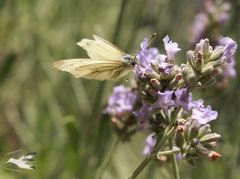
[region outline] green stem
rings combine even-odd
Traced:
[[[175,179],[180,179],[180,177],[178,165],[176,157],[176,154],[174,153],[170,154],[173,156],[171,156],[172,162],[174,173]],[[172,139],[170,137],[169,140],[169,146],[171,150],[173,147],[172,143]]]
[[[146,166],[151,160],[152,158],[149,156],[147,156],[136,169],[133,173],[128,179],[133,179],[137,177]]]
[[[155,158],[155,157],[154,153],[155,154],[161,149],[166,142],[172,135],[175,130],[175,127],[170,128],[170,126],[168,126],[165,130],[165,131],[161,139],[162,140],[157,139],[157,142],[152,151],[151,154],[146,157],[145,158],[135,170],[131,176],[130,175],[129,179],[135,179],[143,170],[152,159]]]
[[[102,163],[102,164],[99,169],[97,173],[97,177],[95,178],[100,179],[102,178],[102,176],[110,163],[112,159],[112,157],[113,157],[117,147],[120,141],[119,137],[112,146],[108,153],[109,154],[105,157],[103,162]]]
[[[176,179],[180,179],[180,175],[178,165],[177,158],[176,160],[176,156],[173,152],[172,156],[172,160],[173,166],[175,177]]]

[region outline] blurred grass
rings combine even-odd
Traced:
[[[189,46],[187,42],[188,35],[187,30],[193,19],[199,4],[195,1],[185,0],[180,1],[158,0],[118,0],[114,1],[108,0],[74,0],[70,1],[58,0],[43,0],[39,1],[25,0],[20,1],[12,0],[0,0],[0,37],[1,41],[0,50],[0,156],[4,156],[5,153],[19,149],[38,152],[35,171],[12,172],[4,169],[0,171],[0,178],[94,178],[111,145],[117,139],[111,129],[110,120],[105,116],[101,112],[114,85],[121,83],[127,84],[126,79],[103,82],[99,82],[92,80],[75,79],[68,74],[53,69],[51,63],[56,60],[83,56],[87,54],[75,44],[84,37],[90,38],[93,33],[97,34],[113,42],[127,52],[135,53],[143,37],[149,36],[156,31],[158,35],[153,45],[162,46],[161,38],[168,34],[175,41],[179,42],[182,52],[178,57],[184,58],[184,53]],[[218,148],[223,155],[221,159],[213,163],[204,160],[195,168],[189,167],[185,162],[181,162],[181,173],[184,178],[206,178],[210,179],[221,178],[230,178],[237,179],[240,175],[239,139],[240,117],[238,112],[240,108],[240,96],[238,92],[240,85],[239,76],[232,83],[228,90],[214,95],[210,100],[220,112],[220,117],[215,124],[216,131],[223,134],[223,142]],[[143,158],[142,153],[144,134],[138,134],[129,143],[119,144],[111,162],[102,179],[126,178]],[[240,28],[239,16],[240,8],[240,2],[236,0],[231,2],[233,6],[232,15],[232,20],[223,31],[223,35],[231,35],[239,44],[240,40],[239,32]],[[139,178],[172,178],[172,172],[160,167],[153,162]],[[239,71],[239,61],[240,57],[238,51],[237,58],[237,71]]]

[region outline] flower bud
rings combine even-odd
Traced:
[[[209,156],[208,155],[210,151],[210,150],[206,148],[200,144],[201,145],[197,145],[196,147],[197,151],[197,153],[199,153],[205,156]]]
[[[160,89],[161,88],[161,84],[156,78],[152,78],[151,80],[150,78],[150,84],[156,89]]]
[[[217,47],[216,47],[212,53],[208,61],[214,61],[218,59],[222,56],[224,52],[224,48],[221,46]]]
[[[207,61],[209,56],[209,39],[205,39],[203,45],[203,57],[204,61]]]
[[[217,145],[217,143],[215,142],[211,142],[203,145],[206,146],[204,147],[211,149],[216,147]]]
[[[198,53],[197,55],[197,59],[195,59],[194,68],[196,70],[199,72],[201,72],[202,69],[204,65],[203,54],[202,53]]]
[[[206,65],[208,66],[205,66],[202,70],[201,74],[204,76],[211,74],[214,69],[214,67],[210,65]]]
[[[216,160],[218,158],[222,156],[218,153],[214,151],[210,151],[208,155],[208,159],[212,161]]]
[[[221,138],[221,135],[216,133],[209,133],[211,134],[207,134],[200,138],[200,142],[202,143],[206,143],[214,141],[216,141],[216,140]]]
[[[212,132],[211,131],[210,126],[211,125],[207,124],[202,126],[199,128],[198,134],[198,138],[200,138],[207,134],[208,133]]]
[[[173,88],[176,87],[178,83],[183,77],[181,73],[179,73],[175,75],[174,80],[173,78],[171,82],[170,80],[169,86],[171,89],[175,89]]]
[[[194,51],[189,50],[186,54],[187,61],[192,67],[193,69],[194,67],[194,62],[195,58]]]
[[[197,80],[197,78],[192,68],[188,65],[189,66],[185,66],[182,68],[182,72],[184,80],[191,86],[194,86],[196,84]]]

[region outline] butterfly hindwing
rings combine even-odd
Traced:
[[[58,61],[54,63],[54,67],[62,71],[70,72],[73,75],[78,78],[81,77],[89,79],[105,80],[109,79],[122,77],[122,70],[123,72],[127,68],[125,64],[123,62],[114,60],[96,59],[98,60],[92,59],[70,59],[68,60],[64,60]],[[121,76],[118,77],[117,74],[121,75]]]

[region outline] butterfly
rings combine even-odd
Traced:
[[[28,163],[34,161],[36,153],[37,152],[30,152],[32,153],[28,153],[18,159],[12,158],[11,158],[5,163],[10,163],[14,164],[18,167],[22,169],[26,169],[31,170],[35,169],[35,166]]]
[[[83,39],[76,44],[83,48],[87,53],[90,58],[82,58],[63,60],[57,61],[53,63],[54,67],[59,70],[64,71],[71,73],[74,77],[78,78],[83,77],[81,78],[100,80],[107,80],[120,78],[126,75],[133,69],[135,62],[135,57],[132,56],[124,52],[120,49],[108,41],[96,35],[93,35],[94,40],[88,39]]]

